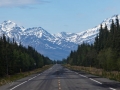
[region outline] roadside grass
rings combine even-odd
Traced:
[[[53,65],[46,65],[41,68],[35,69],[31,71],[23,72],[12,75],[9,75],[4,77],[0,77],[0,86],[4,85],[5,84],[11,84],[15,81],[28,76],[32,74],[39,73],[40,73],[51,67]]]
[[[71,70],[79,71],[83,71],[91,74],[103,77],[113,80],[119,81],[120,83],[120,72],[118,71],[106,71],[102,69],[98,69],[93,67],[89,67],[79,66],[72,66],[68,64],[67,64],[63,66],[65,66],[65,67]]]

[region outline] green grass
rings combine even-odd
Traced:
[[[32,74],[43,72],[45,70],[51,67],[53,65],[48,65],[44,66],[41,68],[36,69],[31,71],[23,72],[12,75],[10,75],[3,77],[0,78],[0,86],[4,85],[5,84],[9,83],[9,84],[15,81],[28,76]]]

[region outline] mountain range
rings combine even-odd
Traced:
[[[97,26],[93,28],[77,33],[73,33],[61,32],[56,34],[52,34],[48,32],[41,27],[24,28],[23,26],[20,26],[13,22],[9,20],[5,21],[4,22],[0,24],[0,35],[1,37],[4,33],[5,35],[5,36],[10,38],[11,41],[14,37],[14,39],[19,45],[20,41],[22,45],[26,47],[29,45],[35,48],[37,51],[45,56],[46,56],[53,60],[60,60],[67,57],[70,54],[71,50],[76,50],[78,46],[84,42],[86,43],[93,44],[96,36],[99,32],[100,26],[102,24],[104,28],[106,23],[107,27],[108,25],[108,29],[110,29],[110,25],[113,19],[115,22],[116,18],[116,15],[115,15],[111,17],[106,19],[101,23]],[[120,15],[118,15],[118,18],[120,22]]]

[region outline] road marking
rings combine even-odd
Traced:
[[[109,89],[113,90],[117,90],[115,89],[110,87]]]
[[[98,81],[91,78],[89,78],[91,80],[100,84],[102,84],[102,83]],[[79,75],[83,77],[88,78],[88,77],[84,75],[80,74]],[[109,89],[114,90],[118,90],[110,87],[109,87]],[[73,72],[77,74],[79,73],[75,72]]]
[[[73,72],[77,74],[78,74],[83,77],[88,78],[87,76],[80,74],[76,72]]]
[[[16,88],[29,81],[39,76],[40,75],[42,74],[39,74],[29,79],[28,80],[21,83],[17,85],[10,89],[10,90],[14,90]]]
[[[51,67],[50,69],[52,69]]]
[[[102,83],[98,81],[91,78],[88,78],[91,80],[100,84],[102,84]]]
[[[61,90],[60,78],[59,80],[58,78],[58,90]]]
[[[25,81],[17,85],[11,89],[9,90],[13,90],[23,84],[27,82],[28,81]]]
[[[38,74],[37,76],[41,75],[42,74]]]
[[[33,79],[31,78],[29,79],[27,80],[29,81]]]
[[[83,77],[88,78],[87,76],[80,74],[79,75]]]
[[[79,74],[77,72],[74,73]]]
[[[59,90],[61,90],[61,87],[59,87]]]

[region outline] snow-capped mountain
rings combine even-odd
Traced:
[[[27,47],[29,45],[33,47],[39,52],[44,55],[50,57],[51,59],[55,59],[55,60],[64,58],[64,57],[68,56],[68,55],[70,51],[75,49],[76,47],[77,49],[77,45],[73,43],[69,42],[64,39],[63,41],[63,39],[59,40],[53,35],[49,33],[41,27],[25,28],[20,26],[13,22],[9,20],[8,21],[4,21],[4,22],[0,24],[0,36],[2,36],[4,34],[12,40],[14,38],[17,43],[19,44],[21,41],[21,44]]]
[[[63,32],[55,34],[51,34],[45,30],[41,27],[25,28],[21,26],[20,26],[13,22],[9,20],[8,21],[4,21],[4,22],[0,24],[0,36],[2,36],[4,34],[12,40],[14,38],[17,43],[19,44],[21,41],[22,45],[23,45],[27,47],[29,45],[33,47],[39,52],[44,55],[49,57],[50,58],[54,60],[60,60],[67,57],[69,54],[71,50],[76,50],[78,45],[83,43],[84,42],[89,43],[89,44],[93,43],[96,36],[99,33],[100,25],[97,26],[93,28],[83,31],[79,33],[69,33]],[[113,18],[114,22],[116,19],[116,15],[115,15],[110,18],[105,19],[101,24],[105,27],[105,23],[108,27],[109,30],[110,26]],[[118,18],[120,22],[120,15],[118,15]]]

